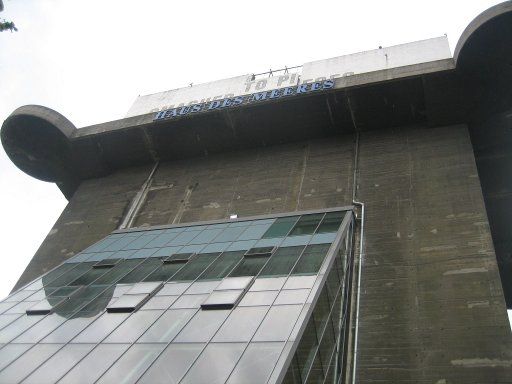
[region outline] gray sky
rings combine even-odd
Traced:
[[[218,1],[120,0],[4,0],[5,9],[0,18],[13,20],[19,29],[17,33],[0,33],[0,124],[17,107],[27,104],[37,104],[49,107],[63,114],[78,127],[122,118],[137,96],[238,75],[302,64],[306,62],[438,36],[447,33],[452,53],[462,31],[475,16],[500,1],[469,0],[461,1],[324,1]],[[10,161],[2,148],[0,152],[0,255],[2,262],[0,273],[0,298],[7,295],[65,206],[66,201],[55,185],[33,179],[17,169]]]

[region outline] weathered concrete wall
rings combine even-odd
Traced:
[[[161,164],[155,175],[147,200],[136,221],[135,226],[150,225],[220,219],[228,217],[232,213],[236,213],[239,217],[255,215],[347,205],[351,204],[352,189],[353,143],[353,135],[295,144],[237,152],[206,158]]]
[[[409,127],[392,130],[364,132],[360,138],[358,184],[357,198],[367,204],[366,244],[361,295],[361,314],[358,362],[358,382],[407,383],[476,383],[509,382],[512,375],[512,347],[498,271],[468,130],[465,126],[433,128]],[[243,216],[347,205],[351,203],[354,153],[354,136],[348,135],[319,140],[229,153],[202,158],[162,163],[155,174],[146,199],[135,221],[136,226],[153,225],[225,218],[234,213]],[[82,184],[21,278],[19,283],[28,281],[102,237],[117,227],[130,202],[149,174],[149,166],[142,168],[131,168],[102,179],[91,180]]]
[[[58,265],[68,258],[86,248],[117,228],[125,213],[131,201],[148,175],[151,166],[128,169],[111,175],[107,177],[89,180],[82,183],[43,242],[16,284],[15,289],[25,284]]]
[[[480,185],[468,131],[465,126],[430,129],[405,129],[383,132],[367,132],[361,137],[359,190],[358,199],[366,203],[367,213],[361,306],[358,382],[415,383],[504,383],[512,379],[512,346],[503,295]]]

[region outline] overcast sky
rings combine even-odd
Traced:
[[[17,107],[27,104],[37,104],[49,107],[61,113],[78,127],[122,118],[138,95],[156,92],[248,73],[302,64],[306,62],[448,34],[452,53],[463,30],[474,17],[499,1],[470,0],[460,1],[433,0],[427,1],[296,1],[180,1],[158,0],[137,1],[127,0],[4,0],[5,9],[0,18],[13,20],[19,29],[18,33],[0,32],[0,124]],[[17,169],[10,161],[2,148],[0,152],[0,255],[2,262],[0,273],[0,297],[7,295],[67,203],[55,185],[33,179]]]

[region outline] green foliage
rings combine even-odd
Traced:
[[[10,30],[11,32],[18,31],[18,30],[13,22],[4,20],[0,20],[0,32]]]

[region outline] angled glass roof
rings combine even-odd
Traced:
[[[306,323],[310,319],[330,270],[346,258],[352,218],[352,211],[334,210],[217,222],[131,230],[113,233],[0,302],[0,382],[75,383],[141,382],[222,383],[274,382],[283,379]]]

